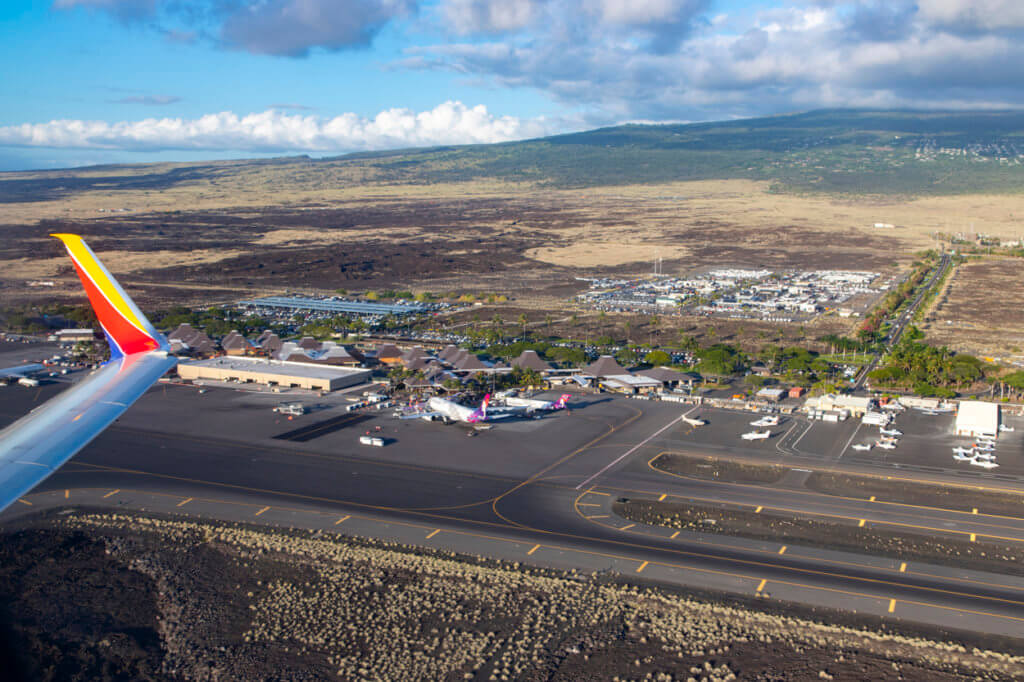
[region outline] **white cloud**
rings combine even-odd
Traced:
[[[446,27],[452,32],[461,35],[476,33],[487,33],[494,34],[524,29],[540,15],[539,3],[534,0],[445,0],[439,8]]]
[[[273,110],[241,116],[228,112],[205,115],[197,119],[157,118],[111,123],[98,121],[56,120],[45,123],[0,126],[0,145],[14,146],[138,151],[161,150],[221,150],[267,152],[340,152],[422,146],[499,142],[546,135],[556,131],[556,122],[545,118],[531,119],[492,115],[484,105],[468,107],[458,101],[448,101],[428,111],[416,112],[406,109],[387,109],[371,119],[348,113],[331,118],[291,114]]]
[[[960,30],[988,30],[1024,28],[1024,4],[1019,0],[918,0],[919,17],[928,22]]]

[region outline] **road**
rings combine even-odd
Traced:
[[[943,253],[938,267],[934,269],[932,274],[924,286],[920,287],[914,300],[892,324],[888,340],[886,344],[886,353],[892,349],[898,342],[903,333],[927,294],[938,280],[947,270],[951,261],[949,253]],[[853,387],[854,391],[860,390],[863,386],[869,373],[874,369],[885,352],[874,357],[862,370]]]
[[[224,435],[236,413],[214,402],[190,424],[176,424],[174,429],[153,423],[153,416],[175,409],[175,397],[156,390],[87,448],[3,518],[68,504],[191,514],[205,518],[322,528],[590,572],[610,569],[637,579],[788,601],[968,630],[1024,637],[1024,578],[791,545],[785,541],[763,542],[632,524],[611,512],[611,503],[620,496],[701,501],[774,509],[919,532],[1024,542],[1024,519],[828,496],[806,491],[684,479],[653,471],[648,462],[662,450],[685,447],[685,435],[678,427],[678,410],[664,404],[602,399],[575,411],[536,422],[502,425],[473,439],[464,439],[459,428],[428,424],[400,425],[411,435],[371,454],[336,446],[355,438],[343,431],[323,437],[323,445]]]

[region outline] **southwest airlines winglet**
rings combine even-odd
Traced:
[[[176,359],[168,354],[169,345],[165,337],[156,330],[81,238],[70,234],[55,234],[66,246],[93,308],[110,344],[112,358],[89,376],[23,417],[0,432],[0,511],[31,490],[98,435],[161,376],[176,365]]]

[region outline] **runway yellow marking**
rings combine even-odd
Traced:
[[[209,481],[199,481],[183,477],[152,473],[117,467],[110,467],[88,463],[81,463],[102,470],[140,474],[151,477],[205,483]],[[802,583],[782,581],[782,584],[790,584],[811,589],[845,593],[857,596],[867,596],[877,598],[877,596],[858,592],[851,592],[831,589]],[[968,612],[968,610],[960,608],[954,609],[937,604],[924,602],[909,601],[905,603],[930,607],[939,609],[954,610],[958,612]],[[690,566],[671,564],[663,564],[670,567],[683,568],[704,572],[735,576],[740,574],[728,572],[716,572],[705,569],[700,569]],[[279,491],[270,491],[224,483],[217,483],[220,487],[228,489],[242,489],[254,492],[269,492],[275,493]],[[1024,622],[1024,618],[1015,617],[977,611],[970,611],[977,614],[1012,620],[1018,622]],[[438,514],[426,513],[422,510],[405,509],[406,512],[426,517],[451,518]],[[960,595],[965,594],[946,590],[937,590],[925,587],[917,587],[918,590]],[[573,534],[531,529],[548,534],[565,537],[581,537]],[[835,575],[824,571],[815,571],[796,569],[796,572],[820,575]],[[587,554],[629,559],[633,557],[619,557],[577,549],[578,552]],[[863,582],[879,584],[887,584],[886,581],[874,579],[859,579]],[[374,505],[359,505],[372,509],[382,509],[389,510],[394,508]],[[487,522],[476,521],[477,525],[498,526],[505,528],[503,525]],[[229,505],[237,503],[226,500],[211,498],[210,501],[220,502]],[[629,543],[622,543],[612,540],[611,543],[647,548],[646,546]],[[688,552],[676,552],[684,555],[693,556],[706,556],[700,553]],[[311,496],[292,494],[293,497],[304,499],[319,499]],[[764,565],[759,562],[743,560],[738,563],[758,565]],[[981,598],[995,601],[1010,602],[1004,599],[995,599],[986,596]],[[413,523],[406,523],[411,527],[422,527],[421,525]],[[159,493],[147,493],[159,496],[170,497]],[[296,512],[309,511],[302,509],[295,509]],[[1011,602],[1023,606],[1024,602]],[[460,534],[475,535],[464,531]],[[508,539],[499,537],[494,539],[506,540]],[[752,576],[739,576],[752,579]],[[963,581],[975,583],[980,581]],[[980,595],[969,595],[976,597]],[[339,500],[329,500],[335,502]]]
[[[889,613],[893,613],[895,609],[896,601],[895,599],[891,599],[888,607],[888,611]]]
[[[527,552],[527,555],[531,555],[535,553],[541,546],[540,544],[537,544]]]
[[[666,499],[667,495],[667,493],[663,493],[658,499],[659,502],[663,501]]]
[[[634,527],[637,524],[629,524],[629,525],[622,527],[621,531],[622,530],[624,531]]]
[[[758,586],[756,590],[756,592],[761,592],[765,588],[767,581],[766,579],[762,579]]]
[[[670,537],[670,539],[674,539],[679,535],[680,531],[675,531]]]
[[[1024,623],[1024,618],[983,611],[979,611],[926,602],[903,600],[906,604],[975,615],[990,617]],[[843,590],[793,581],[773,580],[780,584],[814,590],[877,599],[881,597],[866,592]],[[752,576],[736,572],[706,569],[684,564],[665,562],[655,562],[659,565],[671,568],[752,580],[757,579]],[[967,596],[1006,603],[1024,607],[1024,602],[967,593],[924,587],[916,587],[921,591]],[[638,561],[634,557],[569,547],[555,549],[606,558]],[[516,542],[506,537],[468,531],[454,530],[456,534],[505,542]],[[208,497],[205,501],[238,506],[254,506],[247,503]],[[573,534],[532,529],[538,532],[554,536],[568,537],[577,539],[587,537]],[[302,508],[283,507],[287,511],[322,515],[326,513]],[[413,528],[425,528],[422,524],[394,520],[389,523]],[[904,587],[897,583],[875,579],[859,579],[863,582]],[[797,569],[796,572],[828,576],[840,575],[828,572]],[[614,544],[650,550],[649,546],[610,540]],[[157,497],[177,497],[169,494],[146,491],[134,491],[135,493],[146,494]],[[495,526],[503,529],[507,526],[489,522],[475,521],[478,525]],[[764,566],[773,566],[762,562],[743,560],[739,563]],[[693,556],[709,556],[700,553],[675,551],[677,554]],[[451,519],[441,515],[412,512],[419,515]],[[121,471],[117,468],[88,464],[97,468]],[[372,516],[358,516],[371,521],[380,521]],[[164,475],[148,474],[152,476],[166,478],[179,478]],[[993,584],[977,581],[964,581],[991,586]],[[225,484],[219,484],[229,488],[238,487]]]
[[[334,525],[338,525],[352,517],[349,515],[347,515],[340,518],[336,521]]]
[[[177,507],[182,507],[195,498],[190,497],[182,501],[177,504]]]
[[[610,518],[610,515],[591,515],[593,516],[588,516],[585,518],[591,519],[595,519]]]
[[[69,489],[65,489],[64,494],[65,499],[69,499],[70,493]]]
[[[876,500],[876,496],[872,495],[869,499],[870,502],[875,502]]]
[[[266,506],[261,509],[255,513],[255,516],[260,516],[271,508],[270,506]]]
[[[116,489],[106,493],[103,497],[104,499],[108,498],[120,492],[120,489]]]
[[[778,554],[780,555],[784,554],[786,552],[787,546],[783,546],[779,549]]]
[[[578,503],[578,506],[583,507],[600,507],[603,505],[592,503]]]
[[[866,521],[865,519],[861,519],[859,522],[858,527],[864,527]]]
[[[756,510],[755,508],[755,513],[761,513],[763,506],[757,506]]]
[[[872,519],[872,523],[901,528],[908,528],[919,530],[967,535],[966,531],[940,527],[923,525],[882,519]],[[962,514],[968,514],[965,510],[952,510],[930,507],[926,507],[897,503],[886,502],[881,504]],[[860,518],[841,514],[832,514],[814,511],[813,515],[831,519],[850,520],[860,520]],[[983,537],[1012,542],[1024,542],[1024,537],[1003,536],[984,532]],[[771,510],[798,515],[807,514],[807,510],[780,506],[771,506]],[[688,480],[699,480],[671,472],[665,471],[653,466],[653,460],[657,459],[659,455],[647,462],[650,468],[660,473]],[[686,496],[691,501],[719,503],[717,498],[705,498],[693,496]],[[851,501],[864,502],[863,498],[849,498],[841,496],[828,496],[828,498]],[[990,518],[1004,518],[1018,521],[1023,520],[1015,517],[998,517],[991,515],[985,515]],[[731,486],[750,487],[759,487],[745,484],[726,484]],[[995,528],[1006,528],[1006,526],[996,525]]]
[[[425,537],[427,538],[425,539],[430,539],[432,538],[440,532],[440,529],[435,529]]]
[[[884,476],[884,480],[892,480],[982,491],[1003,492],[1015,494],[1019,494],[1019,490],[995,487],[977,486],[964,484],[946,480],[939,480],[917,479],[905,477]],[[726,483],[695,478],[658,468],[652,463],[662,456],[675,454],[692,455],[692,451],[675,451],[669,450],[661,452],[648,460],[648,467],[658,473],[688,480],[717,483],[723,485],[759,489],[763,487],[759,484]],[[909,504],[892,501],[879,501],[879,504],[902,507],[960,514],[968,514],[965,510]],[[813,472],[831,473],[844,472],[843,467],[827,467],[823,468],[811,468]],[[979,514],[988,518],[1007,519],[1017,521],[1024,520],[1022,517],[991,514]],[[839,495],[827,495],[827,497],[839,500],[859,502],[864,499]],[[795,491],[789,491],[795,494],[822,497],[822,493]],[[856,473],[855,475],[873,478],[883,478],[880,474]]]
[[[610,495],[611,494],[602,492],[590,490],[585,494],[590,494],[599,495],[603,496],[610,497]]]
[[[29,501],[23,498],[19,498],[18,501],[23,504],[28,506],[32,506],[32,502]]]
[[[902,562],[899,569],[899,572],[904,573],[906,572],[907,564],[906,562]]]
[[[645,561],[637,568],[636,572],[639,573],[643,571],[648,565],[650,561]]]

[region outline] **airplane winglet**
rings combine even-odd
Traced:
[[[154,350],[169,350],[169,345],[165,337],[158,332],[79,235],[57,233],[50,235],[61,240],[66,247],[96,315],[110,344],[112,357],[126,356]]]

